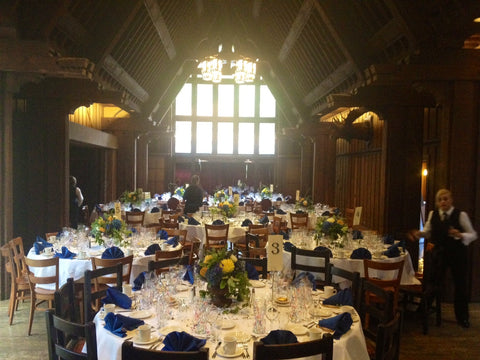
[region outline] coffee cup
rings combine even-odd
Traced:
[[[133,254],[133,250],[129,248],[125,250],[125,256],[129,256]]]
[[[233,355],[236,353],[237,341],[235,337],[231,336],[226,336],[224,339],[224,343],[223,348],[225,355]]]
[[[330,297],[336,294],[337,292],[337,290],[332,286],[325,286],[324,289],[324,294],[326,298]]]
[[[123,287],[123,293],[128,296],[131,296],[132,294],[132,285],[130,284],[124,284]]]
[[[142,341],[143,342],[149,341],[151,337],[151,330],[150,325],[145,324],[138,327],[138,340]]]
[[[79,251],[77,258],[80,259],[86,259],[87,257],[86,251]]]
[[[45,247],[44,250],[44,254],[48,255],[52,255],[54,252],[54,251],[53,247]]]
[[[116,305],[114,304],[105,304],[104,307],[105,315],[111,312],[114,312],[115,310]]]
[[[310,340],[314,340],[322,338],[323,334],[323,330],[316,326],[314,326],[308,330]]]
[[[165,242],[164,241],[161,245],[161,250],[164,251],[168,250],[169,244],[168,244]]]
[[[341,259],[345,258],[345,251],[343,249],[339,249],[338,251],[337,249],[337,257]]]

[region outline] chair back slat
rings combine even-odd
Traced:
[[[320,339],[311,341],[287,344],[283,344],[267,345],[260,341],[254,342],[253,353],[253,359],[260,360],[291,359],[297,359],[309,356],[322,355],[323,360],[333,360],[333,338],[331,334],[326,334]]]

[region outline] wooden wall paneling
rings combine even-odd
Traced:
[[[148,187],[148,191],[150,191],[152,196],[156,193],[161,194],[168,191],[167,184],[165,162],[165,158],[163,155],[155,154],[149,154],[149,168],[148,175],[149,173]]]

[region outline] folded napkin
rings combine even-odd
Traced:
[[[155,243],[148,246],[144,253],[146,255],[154,255],[157,250],[161,250],[159,244]]]
[[[244,206],[245,205],[243,201],[240,201],[238,205],[240,206]]]
[[[164,345],[163,351],[197,351],[201,348],[206,345],[206,339],[199,339],[183,331],[181,332],[175,331],[168,334],[163,341]]]
[[[300,272],[300,273],[296,275],[294,280],[292,281],[292,285],[299,285],[303,280],[304,279],[308,279],[312,285],[312,288],[315,292],[316,288],[316,284],[314,275],[309,272]]]
[[[160,209],[157,207],[153,207],[150,212],[152,213],[156,213],[160,212]]]
[[[168,233],[164,230],[162,229],[158,231],[156,237],[163,240],[167,240],[168,238]]]
[[[213,220],[212,225],[224,225],[224,222],[222,220],[218,219],[214,221]]]
[[[252,221],[250,219],[247,219],[243,220],[243,221],[241,225],[242,227],[246,227],[252,224]]]
[[[267,215],[266,215],[260,219],[259,222],[262,224],[267,224],[269,223],[269,219]]]
[[[352,259],[371,259],[372,257],[372,256],[369,250],[365,248],[358,248],[353,251],[350,257]]]
[[[187,281],[191,284],[193,285],[194,283],[194,273],[192,265],[187,265],[186,267],[186,271],[182,279],[185,281]]]
[[[294,247],[295,247],[291,242],[287,241],[285,242],[284,243],[284,250],[290,252],[291,252]]]
[[[350,313],[345,312],[334,317],[320,320],[318,324],[321,327],[325,327],[329,329],[334,330],[334,334],[333,335],[334,339],[338,339],[349,330],[353,322],[352,318]]]
[[[348,305],[353,306],[353,301],[352,292],[350,288],[346,288],[344,289],[339,291],[334,295],[324,300],[323,303],[325,305]]]
[[[399,249],[400,243],[396,243],[398,244],[391,245],[383,254],[390,258],[392,258],[400,256],[400,251]]]
[[[181,223],[179,222],[183,223],[185,220],[183,216],[178,216],[177,218],[177,222]]]
[[[298,210],[297,209],[296,214],[301,214],[306,213],[302,210]]]
[[[64,259],[73,259],[77,254],[72,252],[68,250],[68,248],[64,246],[63,245],[60,253],[55,253],[55,257],[56,257]]]
[[[281,209],[279,209],[275,212],[278,214],[284,215],[287,213]]]
[[[168,208],[167,204],[162,204],[161,207],[162,210],[168,210]]]
[[[389,234],[385,235],[382,238],[384,244],[394,244],[394,240],[395,240],[393,235]]]
[[[124,294],[120,291],[115,288],[111,287],[109,287],[106,293],[106,297],[102,298],[101,301],[104,304],[114,304],[121,307],[125,309],[130,309],[132,304],[132,300],[126,295]]]
[[[245,263],[245,269],[247,273],[248,279],[255,280],[259,280],[259,274],[256,268],[250,263]]]
[[[269,345],[280,344],[285,344],[298,343],[297,337],[290,331],[288,330],[273,330],[265,337],[259,340],[261,341],[265,344]]]
[[[196,220],[196,219],[192,217],[188,217],[188,225],[200,225],[200,222]]]
[[[121,337],[126,337],[126,330],[133,330],[145,323],[144,321],[139,319],[135,319],[118,314],[113,314],[115,313],[111,312],[106,315],[104,319],[105,323],[104,328],[110,331],[114,334]]]
[[[135,208],[131,211],[134,212],[140,212],[142,211],[138,208]]]
[[[288,232],[286,232],[282,230],[281,230],[279,234],[280,235],[282,235],[284,240],[289,240],[289,236]]]
[[[324,211],[321,215],[322,217],[331,216],[331,213],[328,211]]]
[[[166,241],[166,243],[172,246],[173,247],[175,247],[179,245],[178,236],[175,236],[171,238]]]
[[[281,197],[277,197],[276,200],[277,201],[282,201],[282,198]]]
[[[43,251],[45,247],[52,247],[53,245],[47,241],[42,238],[41,236],[36,236],[36,240],[34,244],[35,253],[38,255]]]
[[[133,235],[132,234],[136,233],[137,233],[137,229],[134,227],[132,227],[128,230],[132,231],[130,232],[133,233],[129,235],[129,237]]]
[[[146,271],[142,272],[136,277],[134,281],[134,285],[132,288],[132,290],[139,291],[137,290],[141,290],[142,286],[145,281],[145,272]]]
[[[322,252],[324,251],[328,251],[330,257],[333,257],[332,251],[327,247],[323,246],[319,246],[315,248],[314,251]]]
[[[362,235],[361,231],[357,230],[353,230],[352,233],[352,237],[354,240],[363,239],[363,233]]]
[[[111,247],[106,249],[102,254],[101,258],[104,259],[114,259],[126,257],[125,256],[123,252],[119,247],[113,246]]]

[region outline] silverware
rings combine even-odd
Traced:
[[[250,356],[248,350],[248,346],[249,345],[245,344],[243,346],[245,354],[246,354],[246,358],[250,358]]]
[[[217,347],[216,345],[213,355],[212,353],[212,358],[215,358],[217,354],[217,351],[221,344],[221,342],[220,340],[217,344]]]

